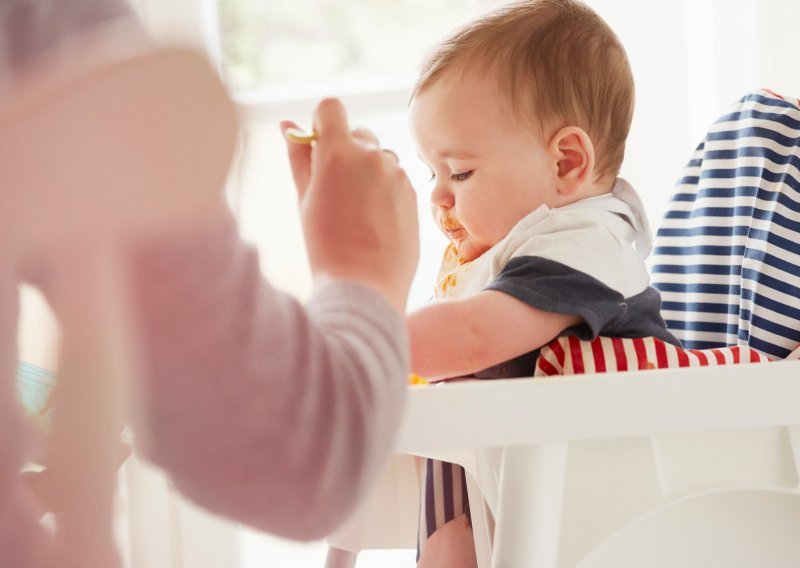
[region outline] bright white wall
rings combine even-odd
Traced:
[[[634,72],[637,89],[637,104],[623,171],[645,197],[653,224],[657,225],[682,167],[712,121],[724,112],[725,108],[750,90],[765,87],[787,94],[800,94],[800,78],[794,56],[800,46],[796,26],[800,13],[800,3],[793,0],[690,0],[663,2],[653,1],[589,0],[591,4],[618,34],[626,48]]]

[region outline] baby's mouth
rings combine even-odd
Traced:
[[[442,217],[440,221],[440,225],[441,229],[450,239],[454,240],[458,240],[457,236],[464,231],[463,227],[459,223],[453,219],[449,217]]]
[[[455,254],[458,264],[464,264],[466,261],[461,257],[460,250],[463,245],[466,238],[466,230],[456,221],[450,217],[445,216],[440,219],[439,224],[441,229],[450,241],[450,245]]]

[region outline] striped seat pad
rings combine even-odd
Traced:
[[[684,349],[653,337],[637,338],[598,337],[590,341],[581,340],[575,336],[563,336],[556,339],[543,348],[537,361],[534,376],[566,375],[651,369],[708,366],[766,362],[771,360],[768,356],[752,348],[741,345],[707,349]]]
[[[662,314],[668,327],[686,348],[701,349],[737,344],[750,346],[773,357],[784,358],[800,343],[800,108],[796,99],[781,96],[765,89],[747,94],[713,124],[691,158],[678,183],[668,211],[658,230],[652,262],[652,283],[662,294]]]

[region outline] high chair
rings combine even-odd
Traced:
[[[797,357],[800,340],[800,109],[796,100],[787,100],[766,90],[745,96],[715,123],[688,163],[656,241],[652,282],[662,291],[664,316],[671,328],[692,352],[647,346],[645,360],[638,362],[629,342],[615,352],[611,337],[583,343],[562,338],[543,350],[539,368],[543,374],[585,372],[574,376],[467,382],[410,388],[408,406],[395,451],[460,463],[466,468],[478,563],[483,568],[718,567],[797,566],[800,549],[800,362],[776,360]],[[397,513],[387,503],[408,499],[419,502],[409,464],[404,491],[379,485],[375,491],[383,519],[377,519],[369,501],[330,541],[329,567],[353,565],[357,551],[378,546],[415,547],[416,513]],[[402,457],[390,465],[395,478]],[[774,361],[734,364],[762,359],[761,353]]]

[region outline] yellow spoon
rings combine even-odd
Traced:
[[[309,133],[297,128],[289,128],[285,131],[285,135],[288,140],[293,143],[304,144],[311,144],[319,138],[315,132]]]

